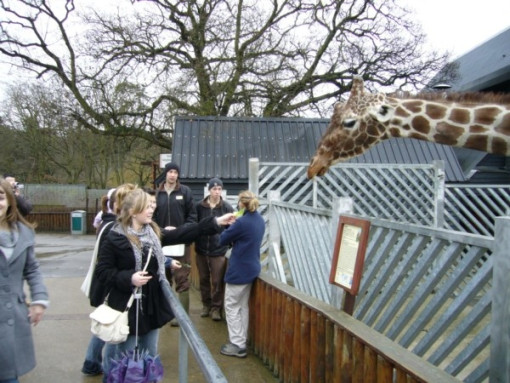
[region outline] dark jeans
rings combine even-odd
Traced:
[[[227,261],[224,255],[218,256],[208,256],[197,253],[196,262],[199,274],[200,288],[202,304],[208,308],[221,310],[223,306],[224,294],[224,284],[223,280],[226,269],[226,263]]]

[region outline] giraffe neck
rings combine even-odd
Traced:
[[[466,104],[436,101],[428,101],[417,99],[404,99],[387,98],[386,102],[390,105],[392,110],[385,124],[388,134],[393,137],[409,137],[452,146],[469,148],[501,155],[510,156],[510,106],[494,104]]]

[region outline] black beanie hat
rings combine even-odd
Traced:
[[[219,186],[223,187],[223,183],[220,179],[216,178],[211,178],[208,182],[208,190],[211,190],[213,187],[218,186]]]
[[[170,170],[174,169],[175,170],[180,174],[180,169],[178,165],[172,162],[170,162],[165,165],[165,171],[164,169],[165,174]]]

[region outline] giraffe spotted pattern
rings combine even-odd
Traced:
[[[307,173],[309,178],[324,175],[332,164],[358,156],[382,140],[394,137],[408,137],[452,146],[463,147],[501,155],[510,156],[510,101],[505,103],[487,102],[477,102],[466,97],[457,102],[446,99],[401,99],[380,94],[365,93],[362,78],[355,77],[348,102],[336,104],[329,126],[320,141],[316,152],[310,163]]]

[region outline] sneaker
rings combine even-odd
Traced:
[[[200,316],[203,317],[207,317],[209,316],[210,308],[206,306],[203,306],[202,309]]]
[[[95,376],[100,375],[103,373],[101,365],[99,365],[90,361],[86,360],[83,365],[81,371],[84,374],[90,376]]]
[[[211,312],[211,316],[212,320],[217,321],[221,321],[222,318],[220,313],[219,309],[212,309]]]
[[[242,349],[239,347],[231,343],[227,343],[227,344],[222,345],[220,352],[221,354],[229,356],[233,356],[241,358],[245,358],[247,355],[247,351],[246,349]]]

